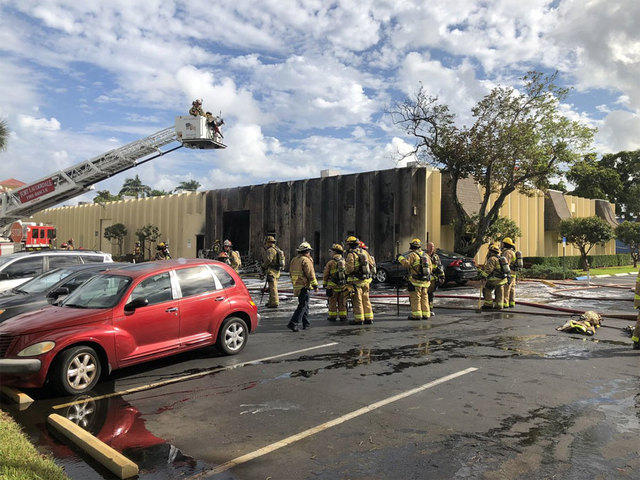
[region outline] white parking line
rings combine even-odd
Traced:
[[[186,480],[192,480],[206,478],[228,470],[234,467],[252,460],[320,432],[345,422],[359,416],[394,402],[423,391],[458,377],[478,370],[479,368],[471,367],[443,377],[418,387],[374,403],[327,422],[294,435],[250,453],[243,455],[218,466],[212,469],[190,477]]]
[[[70,406],[108,398],[115,396],[119,396],[155,388],[166,385],[204,376],[223,371],[263,362],[279,358],[293,355],[331,346],[338,345],[337,341],[325,344],[298,350],[284,353],[251,361],[244,362],[228,366],[211,369],[193,374],[153,383],[126,390],[111,393],[100,396],[87,398],[80,400],[54,406],[53,410],[64,408]]]

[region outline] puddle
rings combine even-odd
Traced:
[[[134,406],[119,397],[97,400],[93,394],[87,394],[65,400],[69,403],[79,401],[83,402],[55,410],[53,408],[61,399],[42,400],[34,403],[26,410],[17,413],[5,408],[22,427],[37,448],[51,453],[57,464],[64,468],[68,475],[72,478],[92,479],[115,478],[110,472],[66,441],[62,441],[51,431],[47,428],[46,419],[49,414],[56,413],[67,418],[134,462],[139,466],[140,472],[138,478],[151,480],[172,479],[196,474],[209,465],[184,455],[175,446],[156,436],[147,429],[143,416]]]

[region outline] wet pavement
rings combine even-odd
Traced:
[[[506,311],[477,313],[477,288],[450,288],[437,291],[435,317],[422,321],[409,321],[407,293],[379,286],[373,290],[376,318],[372,326],[358,326],[326,321],[326,299],[320,295],[312,297],[312,328],[295,333],[284,328],[297,302],[283,291],[280,309],[261,309],[261,325],[241,354],[224,358],[212,347],[116,372],[91,394],[78,399],[48,397],[45,392],[28,391],[37,400],[23,412],[3,400],[2,408],[13,415],[40,450],[50,452],[72,479],[110,479],[114,476],[48,432],[45,417],[53,412],[66,416],[140,465],[140,479],[206,478],[227,479],[386,479],[397,478],[472,479],[584,479],[637,478],[640,467],[640,354],[631,350],[630,338],[624,329],[635,316],[632,300],[635,275],[578,282],[523,282],[519,287],[520,306]],[[604,324],[593,337],[555,331],[576,311],[589,309],[605,314]],[[117,392],[173,379],[177,382],[122,395]],[[472,367],[477,369],[431,387],[429,383]],[[260,280],[246,280],[257,301]],[[248,454],[255,455],[230,467],[227,462]],[[278,442],[306,431],[304,438]],[[543,309],[537,305],[555,306],[563,311]]]

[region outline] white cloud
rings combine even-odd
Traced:
[[[25,133],[34,135],[39,133],[46,132],[56,131],[60,130],[60,122],[54,118],[49,119],[41,118],[37,118],[25,115],[19,115],[17,127],[28,132]]]
[[[206,152],[180,151],[135,169],[144,181],[159,189],[172,189],[188,175],[198,175],[207,188],[316,176],[326,167],[348,172],[392,167],[391,152],[411,147],[382,112],[399,94],[412,95],[421,84],[456,113],[460,123],[469,123],[471,107],[496,84],[511,85],[528,69],[559,69],[562,80],[575,85],[583,96],[593,95],[596,100],[582,103],[568,99],[562,110],[570,117],[601,128],[597,136],[599,151],[637,148],[640,107],[640,44],[637,33],[640,5],[637,1],[518,0],[427,2],[423,0],[350,0],[289,2],[270,0],[246,4],[228,1],[192,0],[188,6],[174,0],[83,2],[67,0],[26,0],[0,4],[0,117],[7,118],[13,131],[7,152],[1,153],[0,176],[32,180],[51,170],[63,168],[148,135],[171,124],[174,115],[185,114],[194,98],[204,98],[204,108],[224,116],[226,151]],[[97,188],[118,190],[129,171],[101,183]]]

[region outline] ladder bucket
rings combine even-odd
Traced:
[[[222,136],[218,134],[212,129],[207,126],[206,118],[202,116],[178,116],[175,120],[175,128],[178,141],[182,143],[184,147],[195,149],[223,149],[227,147],[222,142]]]

